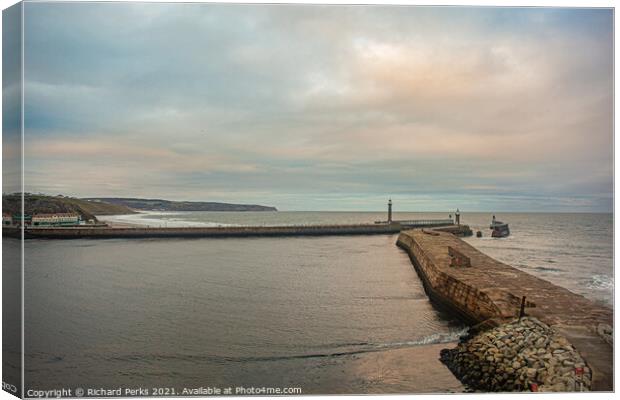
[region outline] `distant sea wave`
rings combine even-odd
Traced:
[[[96,216],[101,221],[111,223],[129,224],[134,225],[156,227],[216,227],[239,226],[235,224],[229,224],[217,222],[199,221],[181,218],[189,212],[171,211],[140,211],[136,214],[118,215],[112,215]]]

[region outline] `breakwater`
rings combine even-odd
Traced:
[[[66,227],[25,227],[24,232],[24,238],[68,239],[89,238],[194,238],[259,237],[298,236],[362,235],[394,234],[406,229],[425,227],[450,227],[450,222],[425,220],[417,222],[383,224],[320,225],[282,226],[187,227],[92,227],[88,226]],[[3,227],[3,236],[21,238],[21,228]],[[459,225],[455,229],[470,229],[465,225]]]
[[[502,384],[490,385],[497,371],[503,371],[501,377],[507,368],[502,359],[486,359],[493,354],[485,354],[489,347],[475,349],[468,345],[479,339],[474,335],[463,342],[460,350],[472,356],[451,357],[458,365],[458,359],[470,360],[482,357],[476,364],[489,363],[477,383],[485,390],[530,390],[532,383],[544,390],[564,390],[573,390],[565,374],[571,375],[573,380],[581,373],[588,377],[586,389],[609,391],[613,390],[613,342],[611,329],[613,317],[611,309],[491,258],[449,233],[443,232],[418,230],[401,232],[396,245],[407,251],[431,299],[459,315],[476,327],[473,333],[483,334],[488,329],[504,329],[503,339],[510,339],[507,349],[513,357],[521,357],[524,361],[530,350],[551,351],[549,360],[560,360],[564,368],[550,368],[551,363],[537,365],[536,374],[528,363],[512,369]],[[535,349],[531,343],[518,339],[520,332],[533,333],[533,328],[515,327],[514,320],[519,316],[522,304],[524,314],[539,321],[544,332],[548,329],[558,338],[564,338],[584,361],[587,371],[578,370],[574,360],[568,360],[565,365],[560,352],[552,353],[558,348],[547,348]],[[466,381],[471,377],[459,376]],[[521,367],[531,369],[524,372]],[[462,371],[469,370],[461,365]]]
[[[552,392],[573,391],[580,391],[591,388],[592,372],[574,346],[564,337],[545,324],[533,317],[524,317],[491,329],[475,333],[464,339],[453,349],[442,349],[440,358],[456,376],[471,389],[483,391],[548,391]]]

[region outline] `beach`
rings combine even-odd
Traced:
[[[438,355],[442,349],[456,347],[456,342],[423,345],[377,352],[364,353],[353,357],[345,369],[336,365],[324,371],[324,389],[314,392],[310,390],[309,394],[322,394],[326,388],[329,393],[340,394],[365,394],[432,393],[457,393],[465,391],[465,387],[440,360]]]

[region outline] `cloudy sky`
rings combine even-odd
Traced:
[[[135,3],[27,3],[25,7],[25,84],[26,184],[27,191],[84,196],[128,196],[255,203],[277,206],[280,210],[382,210],[388,197],[392,197],[400,210],[446,210],[458,207],[470,211],[611,211],[613,200],[613,70],[612,47],[613,18],[611,10],[330,6],[157,4]]]

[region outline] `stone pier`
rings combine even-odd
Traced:
[[[46,239],[68,239],[139,238],[213,238],[311,236],[364,235],[374,235],[395,234],[407,229],[418,228],[442,227],[457,232],[472,232],[467,225],[453,226],[451,220],[416,220],[414,221],[393,221],[389,223],[333,225],[294,225],[272,226],[233,226],[211,227],[147,227],[141,226],[131,227],[97,226],[82,225],[71,227],[26,227],[23,232],[24,238],[29,239],[39,238]],[[18,227],[2,227],[3,236],[18,238],[22,237],[22,229]]]
[[[567,339],[585,361],[592,373],[591,390],[613,391],[613,314],[610,308],[491,258],[450,233],[425,230],[402,231],[396,244],[408,253],[431,299],[456,313],[473,325],[482,323],[489,327],[497,327],[515,320],[519,315],[523,296],[525,296],[525,315],[536,319]]]

